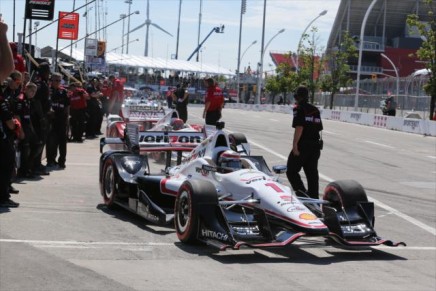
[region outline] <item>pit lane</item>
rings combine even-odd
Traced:
[[[324,120],[325,144],[319,167],[321,177],[335,179],[356,179],[366,188],[369,196],[391,208],[381,208],[376,204],[376,230],[383,238],[406,242],[409,246],[398,248],[381,247],[356,251],[334,248],[319,240],[304,240],[282,249],[228,251],[219,253],[206,246],[186,246],[179,243],[172,227],[164,227],[147,224],[144,220],[122,209],[111,211],[103,207],[98,184],[98,140],[87,141],[83,144],[68,144],[67,167],[65,171],[55,171],[38,181],[25,181],[15,186],[22,192],[14,199],[21,203],[20,207],[9,212],[0,212],[0,290],[248,290],[352,290],[434,290],[436,286],[435,269],[436,246],[434,234],[419,227],[397,213],[413,218],[431,229],[435,228],[435,161],[428,156],[435,156],[436,139]],[[225,110],[224,119],[228,130],[244,133],[252,144],[252,153],[264,155],[269,165],[285,163],[292,141],[291,119],[289,115],[235,110]],[[189,107],[189,122],[200,122],[202,108]],[[320,188],[324,188],[328,181],[321,179]],[[394,148],[381,147],[373,143],[384,144]]]

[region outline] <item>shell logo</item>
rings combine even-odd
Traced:
[[[303,213],[299,215],[299,218],[305,220],[315,220],[318,218],[314,215],[309,213]]]

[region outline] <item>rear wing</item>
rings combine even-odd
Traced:
[[[203,142],[206,137],[203,132],[191,131],[147,131],[139,132],[139,125],[127,123],[126,125],[124,138],[102,138],[100,142],[100,153],[103,153],[103,148],[107,145],[118,145],[117,148],[121,148],[135,153],[157,151],[190,151]]]
[[[124,118],[127,118],[131,121],[155,121],[155,122],[159,120],[165,116],[165,111],[163,108],[159,109],[152,107],[154,106],[142,105],[129,105],[131,106],[126,106],[122,108],[122,110]]]

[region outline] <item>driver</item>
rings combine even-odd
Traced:
[[[227,150],[223,152],[222,152],[218,159],[218,166],[223,173],[229,173],[238,170],[242,168],[240,154],[232,150]]]
[[[179,130],[184,128],[184,123],[182,119],[177,118],[173,118],[170,123],[170,127],[171,126],[173,130]]]

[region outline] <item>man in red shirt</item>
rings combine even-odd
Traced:
[[[207,94],[205,100],[205,106],[203,114],[203,118],[205,118],[206,124],[211,125],[215,125],[217,121],[221,118],[221,114],[224,103],[224,97],[221,88],[217,86],[215,82],[212,78],[205,79],[205,84],[207,87]]]
[[[124,87],[122,83],[119,79],[115,78],[116,77],[112,75],[108,77],[111,84],[111,92],[109,96],[109,113],[114,114],[120,114],[121,106],[124,100],[123,91],[124,91]]]
[[[14,60],[15,70],[20,72],[23,73],[26,71],[26,67],[24,57],[23,59],[22,55],[18,54],[17,50],[17,46],[16,43],[12,42],[8,45],[10,45]]]
[[[74,142],[79,142],[79,143],[83,142],[83,135],[85,130],[86,114],[87,101],[89,97],[88,93],[82,88],[82,84],[79,82],[70,84],[69,88],[70,110],[71,120],[70,120],[72,129],[71,127]]]

